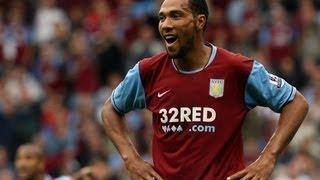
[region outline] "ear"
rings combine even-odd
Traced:
[[[206,19],[205,15],[201,14],[199,15],[197,15],[197,29],[200,30],[204,30],[207,19]]]

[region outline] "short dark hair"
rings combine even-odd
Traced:
[[[204,29],[206,29],[208,21],[209,11],[208,6],[206,0],[189,0],[189,7],[191,10],[194,16],[195,15],[204,14],[206,18],[206,23],[204,27]]]

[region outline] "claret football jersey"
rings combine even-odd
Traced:
[[[166,52],[141,60],[129,71],[124,79],[112,93],[111,100],[114,108],[118,113],[123,114],[135,109],[147,108],[153,113],[153,125],[154,135],[152,145],[153,160],[156,171],[165,179],[173,180],[180,179],[186,179],[195,180],[199,179],[220,180],[244,168],[241,128],[245,117],[248,111],[256,106],[264,106],[269,107],[276,112],[280,112],[283,106],[294,98],[296,89],[284,80],[274,75],[268,73],[260,63],[238,54],[234,54],[224,49],[208,44],[211,48],[211,55],[206,67],[193,71],[181,71],[175,66],[174,61]]]

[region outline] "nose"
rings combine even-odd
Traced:
[[[172,20],[171,22],[170,18],[165,18],[164,20],[159,22],[159,26],[160,30],[165,31],[163,32],[167,32],[173,29]]]

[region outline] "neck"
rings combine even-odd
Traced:
[[[180,58],[174,59],[176,65],[178,69],[185,71],[190,71],[198,69],[203,68],[207,65],[211,54],[211,47],[208,46],[203,43],[196,43],[196,46],[189,50],[186,55],[182,58]]]

